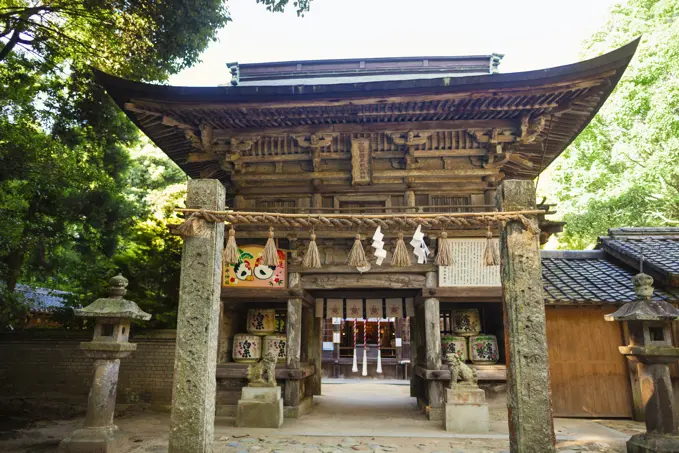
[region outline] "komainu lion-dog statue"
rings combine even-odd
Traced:
[[[249,366],[247,372],[247,377],[250,387],[275,387],[277,384],[275,376],[275,368],[279,352],[277,348],[269,348],[265,355],[260,361]],[[267,376],[266,380],[264,376],[265,372]]]
[[[460,360],[458,355],[455,353],[448,353],[446,356],[451,377],[449,389],[453,389],[458,383],[458,379],[460,379],[460,385],[471,386],[477,386],[477,380],[478,382],[476,371]]]

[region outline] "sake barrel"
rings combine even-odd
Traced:
[[[269,349],[276,349],[278,352],[278,363],[283,363],[286,361],[287,345],[287,336],[283,334],[275,334],[264,337],[264,355],[267,355]]]
[[[248,309],[247,326],[247,332],[252,335],[264,336],[273,334],[275,330],[275,309]]]
[[[441,341],[442,359],[446,362],[446,355],[450,353],[456,353],[462,362],[467,361],[468,359],[466,338],[459,336],[449,335],[445,334],[447,335],[442,335]]]
[[[452,328],[453,333],[458,336],[465,336],[465,337],[477,335],[481,332],[481,327],[479,311],[476,309],[463,309],[461,310],[454,310],[451,312]]]
[[[493,364],[497,363],[499,359],[499,355],[497,339],[494,335],[479,335],[470,337],[469,349],[472,363],[477,364]]]
[[[262,340],[260,336],[248,334],[235,334],[232,355],[235,362],[242,363],[253,363],[260,360],[262,351]]]

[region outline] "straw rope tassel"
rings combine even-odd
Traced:
[[[367,376],[367,324],[366,319],[363,320],[364,334],[364,340],[363,355],[362,376]]]
[[[393,252],[391,264],[395,267],[403,267],[410,266],[411,262],[409,254],[403,238],[403,233],[399,232],[398,238],[394,252]]]
[[[490,223],[488,226],[486,245],[484,253],[484,264],[487,266],[495,266],[500,265],[500,260],[499,247],[497,241],[493,239],[493,235],[490,228]]]
[[[308,248],[302,263],[303,267],[308,268],[321,268],[321,264],[319,251],[316,242],[316,236],[312,229],[310,240]]]
[[[176,226],[176,233],[184,237],[205,237],[206,235],[205,221],[201,214],[193,213],[180,224]]]
[[[352,372],[358,372],[357,359],[357,353],[356,349],[357,343],[357,323],[355,318],[353,321],[353,359]]]
[[[362,244],[360,234],[357,234],[355,240],[354,244],[349,254],[348,261],[348,265],[355,268],[366,267],[368,264]]]
[[[236,243],[235,236],[235,230],[232,224],[228,234],[228,239],[225,247],[223,251],[222,259],[224,264],[237,264],[239,259],[238,247]]]
[[[262,260],[262,264],[266,266],[278,266],[278,253],[277,248],[275,244],[274,237],[274,231],[273,227],[270,227],[268,235],[269,236],[261,256]]]
[[[377,346],[378,350],[377,363],[377,367],[376,372],[380,374],[382,373],[381,351],[381,341],[380,320],[379,318],[377,322],[378,338],[378,344]]]
[[[436,257],[434,263],[438,266],[451,266],[453,263],[452,257],[453,253],[452,248],[452,244],[448,237],[446,232],[444,230],[438,240],[438,248]]]

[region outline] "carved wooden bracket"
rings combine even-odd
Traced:
[[[242,172],[244,168],[243,162],[240,159],[242,153],[250,150],[254,144],[259,140],[260,136],[250,136],[246,137],[231,137],[229,140],[229,146],[228,159],[231,163],[235,172]]]
[[[320,152],[321,148],[325,148],[332,145],[333,138],[338,134],[336,133],[315,134],[294,135],[292,136],[301,148],[310,148],[313,165],[313,171],[316,172],[322,171],[321,166],[321,159]]]
[[[533,143],[544,129],[546,121],[544,115],[536,118],[530,118],[530,114],[524,114],[521,118],[521,134],[518,140],[520,143],[525,144]]]
[[[415,147],[426,144],[427,140],[431,136],[432,132],[418,132],[411,130],[405,133],[396,133],[386,132],[386,133],[396,145],[404,146],[406,149],[406,154],[405,158],[406,164],[406,169],[411,169],[422,168],[423,166],[414,155]]]

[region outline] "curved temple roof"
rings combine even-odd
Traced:
[[[222,158],[247,143],[246,137],[277,136],[279,145],[274,154],[285,153],[301,155],[299,149],[288,148],[286,137],[296,134],[343,134],[420,131],[464,131],[459,143],[475,142],[468,148],[476,148],[479,166],[500,168],[508,178],[532,179],[554,160],[589,123],[616,85],[634,54],[638,44],[637,40],[600,57],[573,64],[541,70],[516,73],[417,78],[345,83],[295,85],[292,81],[281,80],[279,85],[257,85],[254,81],[244,85],[211,87],[182,87],[145,84],[122,79],[97,71],[98,80],[124,112],[171,158],[192,178],[215,177],[230,185],[233,168],[230,162],[226,164]],[[440,147],[438,142],[421,147],[428,157],[435,157]],[[260,150],[247,155],[249,159],[256,159]]]

